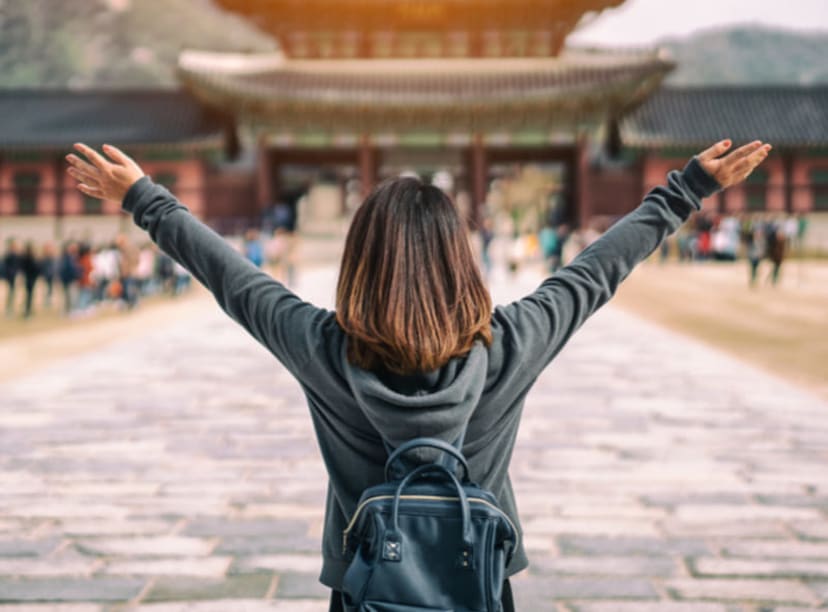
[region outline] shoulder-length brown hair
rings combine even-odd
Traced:
[[[400,374],[430,372],[446,364],[451,358],[467,354],[477,338],[491,344],[491,300],[471,251],[465,225],[449,197],[441,190],[413,178],[401,178],[384,182],[369,196],[356,213],[347,236],[337,288],[336,317],[348,340],[348,360],[363,369],[375,370],[381,367]]]

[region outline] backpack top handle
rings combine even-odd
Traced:
[[[392,481],[391,472],[394,463],[400,459],[406,453],[416,448],[427,447],[438,449],[451,456],[462,466],[463,470],[462,483],[470,483],[470,472],[468,464],[465,458],[459,450],[450,444],[442,440],[435,438],[424,438],[419,438],[413,439],[403,444],[393,451],[388,458],[385,467],[385,475],[386,481]]]
[[[432,463],[423,465],[408,474],[400,483],[397,488],[392,507],[391,526],[385,533],[382,552],[383,558],[388,561],[399,562],[402,558],[402,540],[399,527],[399,511],[400,501],[405,489],[411,482],[428,474],[437,474],[446,478],[453,484],[456,490],[461,510],[462,522],[462,544],[458,561],[458,566],[472,569],[474,561],[473,557],[474,541],[471,520],[471,513],[467,496],[465,490],[455,474],[444,466]]]

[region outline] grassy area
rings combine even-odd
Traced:
[[[743,262],[728,263],[710,262],[687,264],[669,263],[663,265],[652,259],[636,269],[619,290],[612,303],[644,318],[700,340],[810,389],[828,400],[828,262],[815,260],[789,260],[783,268],[780,284],[775,287],[765,281],[770,265],[764,261],[757,287],[749,289],[747,264]]]

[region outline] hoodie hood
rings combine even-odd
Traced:
[[[355,399],[368,420],[387,444],[395,448],[412,438],[431,437],[453,443],[462,435],[482,395],[488,366],[488,353],[482,342],[476,341],[468,355],[450,360],[445,366],[433,372],[408,376],[387,372],[376,373],[351,365],[343,354],[343,361],[346,365],[346,376]],[[430,461],[435,459],[428,449],[414,454],[419,460]]]

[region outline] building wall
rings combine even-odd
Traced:
[[[646,194],[655,187],[666,183],[668,173],[673,170],[681,170],[688,162],[687,158],[668,157],[664,158],[653,155],[646,155],[642,162],[642,191],[639,199],[643,199]],[[713,212],[719,209],[719,198],[715,196],[706,198],[702,202],[702,211]]]
[[[801,157],[794,160],[792,171],[793,184],[796,186],[808,185],[808,188],[798,188],[794,190],[793,199],[793,207],[795,211],[800,211],[807,212],[813,210],[814,206],[813,197],[813,190],[810,188],[811,184],[811,171],[818,170],[828,171],[828,158],[813,158]]]
[[[41,178],[36,204],[38,214],[54,214],[56,208],[54,196],[56,184],[55,169],[53,163],[46,161],[13,161],[1,160],[0,165],[0,216],[12,215],[17,214],[18,210],[14,178],[20,172],[37,172]]]
[[[640,201],[640,176],[635,167],[625,169],[591,169],[587,175],[587,180],[590,184],[589,195],[591,201],[589,207],[592,217],[599,217],[616,218],[629,212],[635,208]]]
[[[204,217],[211,224],[221,230],[235,231],[235,226],[248,225],[246,220],[259,215],[255,173],[247,171],[233,171],[226,169],[218,168],[205,176],[205,206]]]
[[[56,156],[39,161],[22,161],[7,158],[0,160],[0,217],[2,221],[2,234],[6,236],[15,235],[36,240],[55,239],[58,231],[65,237],[82,235],[87,225],[91,234],[98,235],[108,231],[116,232],[129,226],[128,219],[120,213],[120,202],[102,201],[101,214],[86,214],[84,210],[84,195],[76,189],[76,181],[64,171],[68,165]],[[178,160],[151,160],[136,158],[140,166],[150,177],[176,176],[172,191],[196,216],[203,217],[206,211],[205,179],[207,171],[204,162],[197,158]],[[34,214],[19,214],[17,191],[15,187],[15,176],[22,172],[37,172],[40,176]],[[62,197],[62,220],[57,222],[58,196]]]
[[[794,212],[812,212],[814,208],[814,199],[811,172],[815,169],[828,170],[828,158],[818,158],[796,157],[793,161],[792,169],[793,189],[792,206]],[[780,156],[771,156],[761,165],[767,176],[767,182],[764,189],[766,211],[784,213],[786,188],[784,164]],[[657,185],[664,184],[667,173],[673,169],[681,169],[688,160],[684,158],[661,157],[656,154],[647,154],[644,158],[642,169],[644,194]],[[727,189],[724,193],[722,212],[738,213],[748,210],[748,191],[762,188],[742,183]],[[718,198],[714,196],[703,201],[703,210],[718,211]]]

